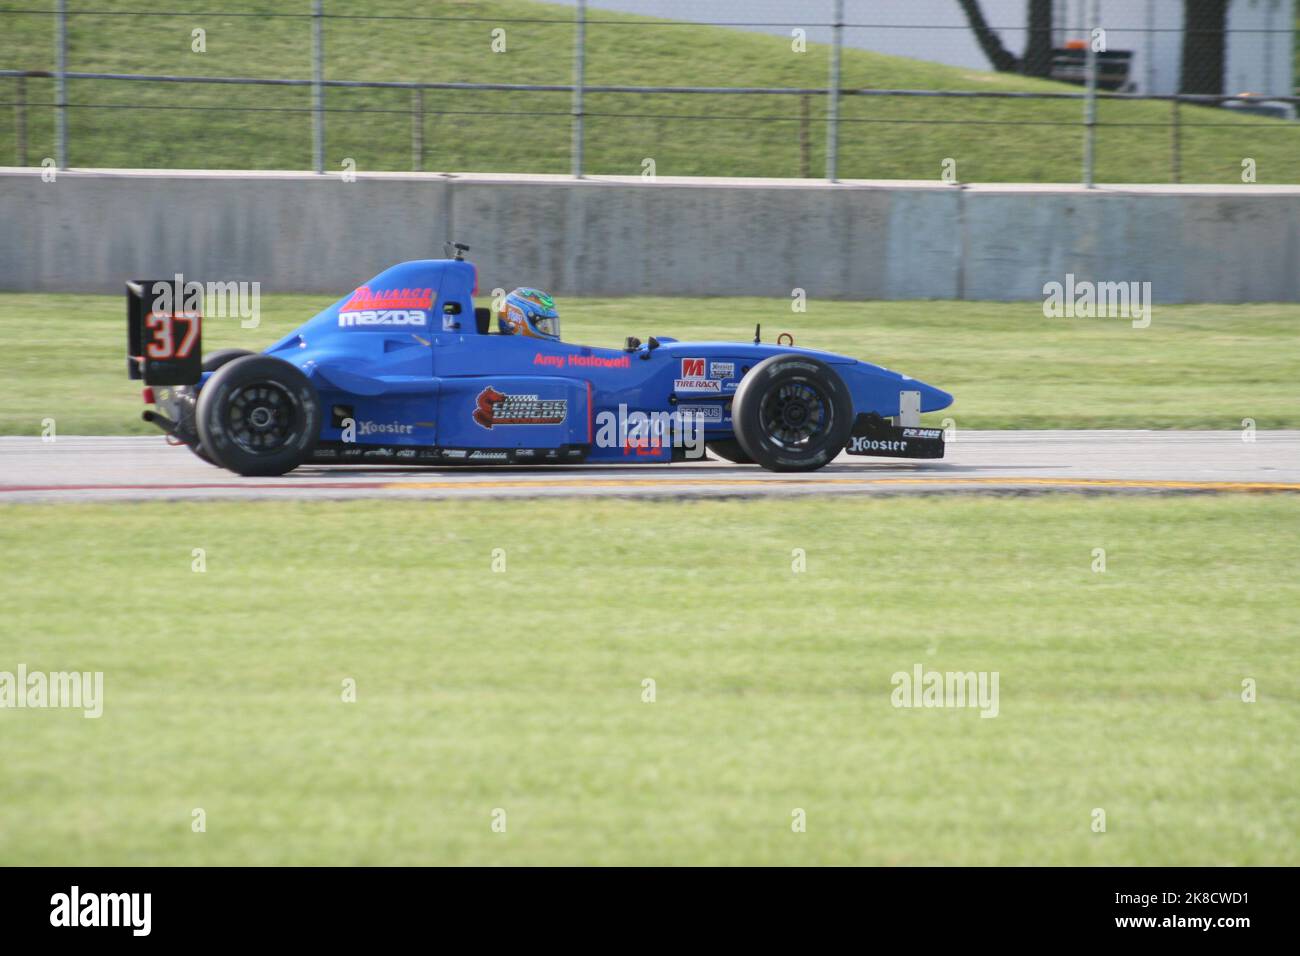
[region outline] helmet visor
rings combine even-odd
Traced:
[[[560,320],[558,316],[552,317],[538,317],[533,320],[534,327],[541,334],[554,337],[559,339],[560,333]]]

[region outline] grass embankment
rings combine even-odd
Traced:
[[[75,81],[70,86],[70,157],[72,166],[293,169],[311,168],[310,89]],[[572,78],[573,8],[521,0],[374,0],[364,4],[326,3],[327,12],[350,17],[325,21],[326,79],[568,84]],[[963,181],[1080,181],[1084,109],[1079,101],[887,99],[858,96],[841,102],[840,177],[938,179],[948,158]],[[742,95],[589,95],[585,168],[598,174],[640,174],[648,157],[660,175],[800,176],[805,159],[812,177],[825,172],[825,97]],[[281,13],[293,16],[219,16],[205,0],[97,0],[91,13],[70,18],[69,69],[81,71],[302,79],[311,77],[312,25],[298,2],[219,3],[219,12]],[[588,32],[586,78],[590,84],[820,88],[827,82],[829,46],[813,44],[799,54],[785,38],[592,10]],[[571,97],[566,93],[426,91],[423,102],[423,169],[568,173]],[[1183,107],[1180,149],[1182,182],[1241,183],[1242,159],[1253,158],[1260,183],[1300,182],[1296,124],[1209,108]],[[339,171],[348,157],[362,170],[412,169],[412,96],[408,90],[327,90],[326,168]],[[1102,182],[1170,182],[1173,178],[1170,107],[1162,102],[1101,104],[1095,175]],[[1080,87],[846,48],[843,57],[843,88],[1080,92]],[[0,68],[54,70],[54,20],[48,14],[0,14]],[[54,155],[53,80],[27,80],[28,164]],[[16,162],[15,123],[0,121],[0,163]],[[0,78],[0,101],[15,102],[16,81]],[[126,9],[167,11],[157,16],[107,16]],[[55,9],[53,0],[28,0],[21,10]],[[505,52],[491,50],[495,29],[505,29]],[[192,51],[195,29],[205,30],[206,52]]]

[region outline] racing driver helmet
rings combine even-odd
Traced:
[[[516,334],[528,337],[560,341],[560,318],[552,297],[546,293],[532,288],[518,288],[509,293],[498,316],[499,332],[508,335]]]

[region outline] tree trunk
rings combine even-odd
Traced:
[[[1020,61],[1003,46],[999,37],[988,25],[984,17],[978,0],[958,0],[983,52],[988,58],[994,69],[1000,72],[1013,72],[1019,69]]]
[[[1053,56],[1052,28],[1053,24],[1053,0],[1028,0],[1028,34],[1022,70],[1025,75],[1044,77],[1050,76]]]
[[[1184,27],[1182,49],[1180,92],[1190,94],[1222,94],[1224,78],[1226,13],[1229,0],[1184,0]]]

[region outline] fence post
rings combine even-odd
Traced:
[[[1099,19],[1098,0],[1091,4],[1092,15],[1089,28],[1086,55],[1086,78],[1084,151],[1083,162],[1083,185],[1091,189],[1094,185],[1095,134],[1097,110],[1096,92],[1097,72],[1097,57],[1095,32]]]
[[[1154,35],[1156,31],[1155,8],[1155,0],[1147,0],[1146,9],[1145,44],[1146,74],[1146,80],[1144,92],[1148,95],[1155,95],[1155,76],[1156,75],[1154,45]]]
[[[424,119],[423,90],[418,88],[412,90],[412,166],[414,171],[423,171],[424,140],[423,135]]]
[[[313,166],[316,173],[320,174],[324,172],[324,124],[323,99],[323,0],[313,0],[313,75],[312,88],[313,110]]]
[[[571,173],[575,178],[581,178],[583,174],[584,156],[584,117],[585,49],[586,0],[577,0],[576,8],[573,93],[571,106],[572,118]]]
[[[1180,114],[1180,101],[1176,94],[1171,100],[1172,114],[1171,139],[1171,166],[1172,182],[1176,184],[1181,182],[1181,137]]]
[[[16,77],[15,118],[15,132],[17,159],[17,166],[27,166],[27,132],[26,109],[26,77]]]
[[[843,0],[835,0],[832,26],[833,34],[828,96],[826,177],[829,182],[836,182],[837,176],[839,91],[841,82],[841,55],[844,6]]]
[[[799,172],[800,178],[810,178],[811,174],[810,95],[804,93],[800,98],[800,135],[799,139],[800,153]]]
[[[56,160],[58,169],[68,169],[67,91],[66,86],[67,58],[67,0],[58,0],[56,34]]]

